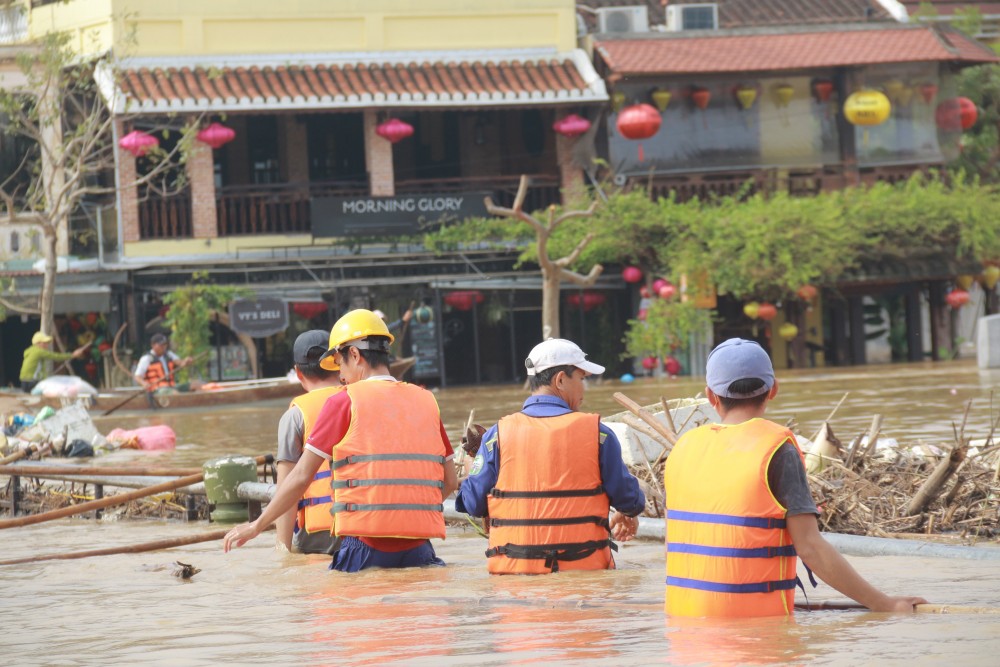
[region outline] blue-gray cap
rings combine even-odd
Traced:
[[[758,343],[746,339],[732,338],[717,346],[708,356],[706,368],[706,381],[708,388],[718,396],[738,399],[755,397],[770,391],[775,381],[773,366],[768,355]],[[730,386],[735,380],[758,379],[764,382],[764,386],[747,394],[737,394],[729,391]]]

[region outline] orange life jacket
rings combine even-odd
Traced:
[[[788,615],[792,614],[796,581],[796,552],[785,524],[785,510],[774,497],[767,483],[768,465],[776,450],[788,440],[798,449],[792,431],[764,419],[753,419],[738,425],[704,425],[684,435],[671,452],[665,467],[666,523],[666,612],[670,615],[693,617],[708,616],[742,617]]]
[[[164,357],[159,357],[153,356],[152,360],[147,369],[144,377],[147,387],[151,387],[154,390],[162,387],[175,386],[175,376],[176,364],[174,360],[165,355]],[[163,362],[165,362],[169,370],[165,371]]]
[[[332,504],[330,481],[331,474],[329,461],[323,461],[298,505],[297,527],[311,533],[331,531],[333,522],[330,511]],[[303,430],[302,443],[307,442],[310,434],[327,399],[345,388],[338,385],[316,389],[293,399],[290,405],[298,408],[303,416]]]
[[[498,479],[488,498],[489,527],[488,571],[497,574],[539,574],[565,570],[596,570],[613,568],[608,518],[610,503],[603,487],[599,461],[599,416],[594,414],[572,413],[553,417],[537,418],[518,413],[500,419],[498,426]]]
[[[418,539],[446,536],[441,491],[444,485],[445,446],[441,435],[439,410],[435,399],[429,391],[411,384],[380,380],[367,380],[348,385],[346,389],[351,399],[351,421],[344,439],[333,448],[332,459],[334,502],[332,509],[335,534],[362,537],[388,537]]]

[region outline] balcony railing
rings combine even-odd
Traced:
[[[218,236],[233,236],[263,234],[280,234],[311,233],[310,214],[310,198],[320,196],[364,196],[369,192],[365,182],[319,182],[312,183],[241,186],[227,186],[217,191]]]
[[[23,43],[28,37],[28,20],[24,7],[17,4],[12,4],[4,7],[0,7],[0,45],[7,45]]]
[[[490,196],[497,205],[508,207],[513,204],[521,176],[493,176],[491,177],[476,177],[398,181],[395,190],[398,195],[409,194],[434,193],[480,192]],[[529,186],[523,209],[529,212],[545,208],[552,204],[561,204],[561,196],[558,177],[545,175],[529,175]]]
[[[193,237],[192,206],[190,191],[166,197],[161,197],[150,195],[139,201],[139,214],[140,236],[142,240],[189,238]]]

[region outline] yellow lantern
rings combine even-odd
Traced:
[[[786,341],[790,341],[798,335],[798,327],[794,324],[790,322],[784,322],[779,328],[778,334]]]
[[[651,98],[659,111],[664,112],[669,105],[672,98],[672,94],[669,90],[661,89],[656,89],[651,94]]]
[[[757,90],[752,87],[742,87],[742,86],[736,89],[736,96],[739,103],[743,110],[749,110],[753,105],[757,96]]]
[[[956,285],[960,288],[967,291],[970,289],[974,280],[974,276],[970,275],[960,275],[956,277]]]
[[[905,86],[902,81],[895,79],[887,81],[883,84],[883,88],[890,102],[895,103],[899,102],[900,96]]]
[[[794,88],[788,84],[779,84],[772,89],[775,104],[779,107],[787,107],[793,98],[794,96]]]
[[[743,310],[744,314],[748,317],[752,319],[757,319],[759,311],[760,306],[758,302],[753,301],[744,305]]]
[[[989,290],[994,289],[1000,277],[1000,267],[994,265],[990,265],[985,268],[981,275],[981,281],[984,287]]]
[[[887,120],[891,113],[892,106],[886,95],[878,91],[869,90],[852,93],[844,103],[844,111],[846,119],[854,125],[867,126],[874,126],[879,125]]]
[[[616,92],[611,95],[611,102],[612,110],[617,112],[624,106],[626,99],[626,95],[620,92]]]

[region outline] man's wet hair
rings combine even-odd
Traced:
[[[757,408],[764,404],[768,397],[770,391],[766,391],[758,395],[746,398],[734,398],[718,396],[721,406],[727,411],[743,406]],[[756,392],[765,386],[765,382],[759,378],[747,378],[733,381],[727,388],[728,393],[735,394],[750,394]]]
[[[367,337],[370,346],[379,346],[382,349],[358,349],[361,356],[366,362],[371,367],[389,366],[390,360],[390,354],[389,349],[390,343],[389,338],[385,336],[372,335]]]
[[[296,364],[296,368],[301,372],[304,377],[317,381],[324,381],[330,378],[339,372],[325,369],[320,366],[319,361],[307,364]]]
[[[576,366],[570,365],[563,365],[549,368],[534,375],[529,377],[529,387],[532,392],[544,387],[551,385],[553,380],[559,372],[564,372],[568,375],[572,375],[573,371],[576,370]]]

